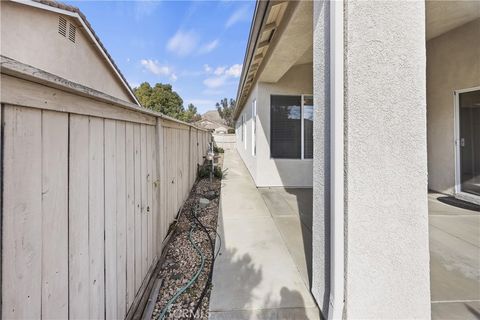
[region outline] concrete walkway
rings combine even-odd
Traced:
[[[210,319],[320,319],[318,308],[302,278],[263,199],[236,150],[227,150],[225,154],[224,167],[228,170],[222,186],[218,231],[222,238],[222,251],[215,264],[213,278],[213,287],[210,303]]]
[[[447,319],[452,320],[457,319],[461,320],[480,319],[480,212],[461,208],[449,204],[451,197],[431,193],[429,197],[429,222],[430,256],[431,296],[432,319],[439,320]]]

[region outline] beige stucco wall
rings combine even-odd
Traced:
[[[245,116],[247,133],[246,148],[241,138],[241,128],[237,127],[237,148],[258,187],[273,186],[304,187],[312,187],[312,181],[313,159],[271,159],[270,154],[270,96],[277,94],[291,95],[312,94],[313,90],[313,80],[312,63],[293,66],[277,83],[270,83],[260,82],[256,84],[245,104],[237,122],[239,124],[243,116]],[[257,147],[257,152],[256,157],[252,156],[252,102],[257,99],[257,135],[256,139]]]
[[[436,191],[453,194],[455,182],[455,156],[454,133],[455,124],[454,111],[454,90],[462,89],[480,86],[480,18],[472,22],[450,31],[427,42],[427,117],[428,139],[428,158],[429,188]]]
[[[257,135],[257,186],[280,186],[303,187],[312,187],[313,159],[271,159],[270,154],[270,95],[283,94],[299,95],[304,94],[313,94],[313,76],[312,63],[293,66],[277,83],[269,83],[261,82],[259,83],[257,108],[258,112]]]
[[[8,57],[69,80],[97,90],[126,101],[134,102],[121,82],[116,76],[99,51],[93,44],[80,27],[77,20],[66,16],[62,16],[77,27],[76,42],[71,42],[68,38],[68,24],[67,28],[67,38],[58,33],[59,18],[60,14],[24,5],[1,1],[1,54]]]
[[[258,85],[255,85],[252,90],[237,121],[236,134],[236,147],[239,153],[250,173],[256,184],[257,184],[257,165],[258,157],[252,155],[252,105],[253,101],[257,99],[258,91]],[[241,126],[242,116],[245,120],[245,125],[244,130],[246,130],[246,140],[242,140],[242,130]],[[257,116],[257,144],[258,142],[259,123],[258,116]],[[257,114],[259,108],[258,101],[257,103]],[[258,144],[257,145],[257,155],[259,151]]]
[[[345,79],[345,196],[345,318],[350,319],[430,319],[429,245],[428,240],[427,167],[426,100],[425,3],[420,1],[348,1],[345,8]]]

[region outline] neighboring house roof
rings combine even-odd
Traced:
[[[216,110],[211,110],[209,111],[208,111],[201,116],[202,118],[203,119],[212,121],[218,123],[222,124],[226,124],[224,119],[222,119],[218,111]]]
[[[18,0],[9,0],[16,3],[17,3],[55,12],[69,16],[77,19],[84,28],[87,34],[102,54],[114,72],[126,89],[134,101],[139,105],[141,105],[127,81],[99,38],[86,18],[86,16],[76,7],[55,1],[49,0],[32,0],[28,1]]]
[[[196,122],[195,121],[195,125],[209,130],[215,130],[223,128],[226,130],[230,129],[230,127],[224,124],[223,124],[213,121],[207,119],[203,119]]]
[[[233,115],[234,120],[237,120],[240,113],[253,85],[256,81],[261,71],[262,63],[267,60],[271,50],[268,50],[270,46],[283,19],[288,6],[292,7],[296,5],[296,1],[278,1],[268,0],[264,1],[258,0],[256,6],[251,26],[241,75],[237,91],[237,95],[236,99],[237,103]]]

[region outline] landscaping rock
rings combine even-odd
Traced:
[[[200,198],[199,201],[199,206],[201,209],[205,208],[209,205],[210,201],[208,199],[204,198]]]

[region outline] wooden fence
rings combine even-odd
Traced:
[[[124,318],[143,292],[160,255],[164,238],[180,207],[185,200],[196,178],[197,164],[202,163],[211,136],[208,132],[148,111],[50,75],[30,70],[28,66],[2,65],[1,85],[2,157],[2,319],[70,318],[75,319],[115,319]]]

